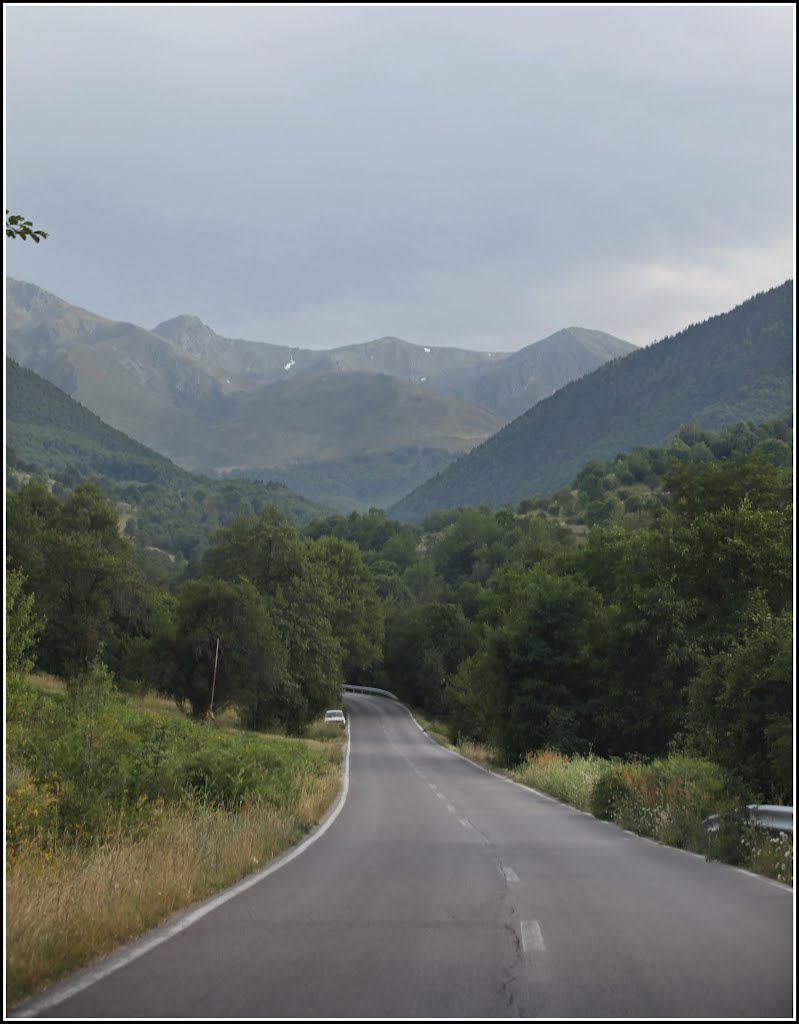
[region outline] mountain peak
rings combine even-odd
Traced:
[[[172,341],[184,349],[190,351],[200,348],[218,337],[215,332],[195,315],[182,314],[158,324],[152,332]]]

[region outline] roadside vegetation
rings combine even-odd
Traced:
[[[628,830],[666,844],[702,854],[711,860],[719,860],[762,874],[789,885],[793,884],[793,836],[774,832],[749,823],[741,799],[730,793],[728,778],[712,762],[683,755],[674,755],[649,762],[600,759],[591,755],[570,758],[550,750],[526,757],[522,765],[511,773],[516,780]],[[720,819],[718,832],[709,831],[705,823],[712,814]]]
[[[627,760],[602,758],[592,754],[567,756],[551,749],[529,754],[516,767],[508,767],[493,748],[467,740],[453,744],[448,734],[447,724],[414,711],[414,717],[434,741],[489,769],[619,827],[658,842],[704,855],[709,860],[717,860],[762,874],[784,884],[793,885],[794,867],[794,844],[792,835],[768,830],[748,821],[744,798],[731,792],[729,778],[712,762],[678,753],[648,762],[633,758]],[[707,828],[707,818],[718,817],[718,830],[712,831]]]
[[[323,816],[338,791],[342,738],[339,732],[316,726],[317,740],[243,732],[231,723],[195,723],[167,707],[153,711],[154,700],[120,696],[107,669],[98,662],[65,686],[39,685],[19,676],[10,683],[7,731],[6,826],[7,880],[7,997],[10,1004],[156,924],[175,911],[205,897],[258,869],[297,841]]]

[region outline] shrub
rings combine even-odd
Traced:
[[[594,788],[605,762],[593,755],[574,757],[568,757],[556,751],[546,750],[533,754],[528,754],[522,765],[513,775],[518,781],[548,793],[565,802],[584,810],[590,810]]]
[[[611,762],[599,776],[592,795],[591,808],[593,814],[636,832],[676,846],[695,848],[705,845],[703,819],[730,802],[725,791],[725,781],[720,769],[712,763],[683,755],[674,755],[648,764],[637,762]]]

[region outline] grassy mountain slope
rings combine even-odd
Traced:
[[[195,316],[181,315],[155,326],[153,333],[169,341],[175,348],[200,361],[230,392],[251,391],[300,372],[315,372],[328,366],[327,353],[292,349],[286,346],[228,338],[219,335]]]
[[[608,458],[637,446],[662,444],[685,423],[694,419],[707,429],[716,430],[739,420],[761,421],[778,415],[793,404],[793,283],[789,282],[754,297],[732,311],[690,327],[675,336],[607,364],[567,386],[537,405],[389,509],[396,518],[416,519],[433,510],[461,505],[476,505],[484,501],[514,504],[536,493],[547,493],[571,481],[580,468],[592,457]]]
[[[235,419],[221,416],[208,424],[206,445],[200,458],[225,471],[250,463],[255,453],[261,457],[260,465],[273,466],[289,464],[299,459],[316,462],[363,452],[383,452],[420,443],[454,453],[468,450],[501,427],[502,421],[488,410],[424,391],[424,387],[383,374],[351,373],[329,373],[316,376],[308,375],[275,384],[240,400]]]
[[[338,512],[345,513],[353,511],[366,512],[372,507],[387,508],[453,461],[452,452],[421,447],[395,448],[387,452],[360,452],[344,458],[300,463],[275,467],[249,467],[239,471],[234,475],[253,476],[278,481],[295,493],[304,495],[310,500],[326,504]]]
[[[231,518],[239,505],[248,511],[272,502],[294,523],[303,524],[318,516],[326,507],[310,502],[277,483],[213,480],[187,472],[167,459],[116,430],[43,378],[7,359],[6,453],[9,470],[36,474],[73,485],[85,478],[98,478],[104,490],[113,496],[123,494],[133,516],[144,499],[153,509],[171,507],[192,495],[190,506],[192,514],[207,524],[207,540],[215,528]]]
[[[53,383],[117,429],[173,458],[196,442],[195,420],[202,419],[226,400],[224,387],[194,356],[176,349],[166,340],[132,324],[109,320],[71,305],[33,285],[7,279],[6,355]]]

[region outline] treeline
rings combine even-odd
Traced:
[[[23,622],[38,621],[35,661],[39,668],[71,679],[80,677],[98,659],[107,664],[123,687],[150,687],[173,697],[198,717],[235,705],[244,725],[258,730],[277,725],[296,733],[328,706],[339,703],[343,678],[356,677],[380,660],[383,636],[382,606],[356,545],[334,538],[302,539],[274,507],[266,507],[260,516],[239,516],[231,526],[218,531],[214,543],[181,583],[168,591],[147,580],[132,541],[119,534],[117,514],[94,483],[82,483],[62,503],[35,481],[7,498],[7,560],[19,609],[34,601]],[[15,605],[12,598],[6,629],[14,636]]]
[[[418,527],[392,521],[380,510],[319,518],[299,532],[272,505],[236,518],[168,586],[153,576],[133,542],[119,533],[117,513],[94,485],[83,483],[61,502],[36,482],[8,496],[8,562],[42,620],[36,653],[39,667],[70,677],[100,657],[125,687],[148,686],[171,695],[198,717],[230,704],[246,726],[300,731],[320,710],[338,703],[343,680],[386,687],[420,709],[447,718],[452,736],[490,743],[509,764],[536,750],[652,758],[677,750],[712,759],[752,799],[788,800],[792,793],[792,459],[790,419],[785,417],[766,425],[739,424],[716,436],[689,423],[666,449],[646,448],[584,466],[570,488],[526,499],[517,509],[484,507],[433,513]]]

